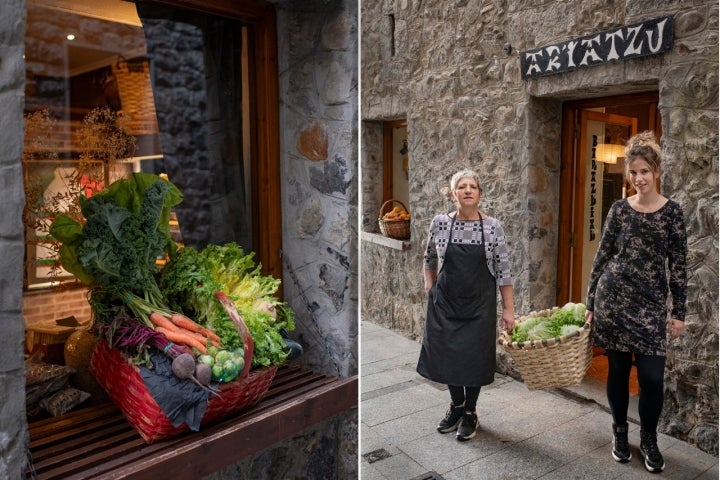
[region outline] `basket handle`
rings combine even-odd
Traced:
[[[408,210],[404,203],[399,200],[395,199],[389,199],[383,203],[380,209],[380,213],[379,217],[382,217],[385,212],[385,209],[387,205],[393,202],[400,204],[405,211],[409,211]]]
[[[224,293],[219,291],[214,294],[219,300],[225,309],[238,330],[239,333],[242,338],[244,346],[244,368],[238,378],[244,378],[248,373],[250,369],[254,347],[253,340],[249,330],[237,309],[235,303]]]

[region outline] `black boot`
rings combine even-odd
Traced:
[[[632,456],[629,446],[628,437],[628,424],[613,424],[613,442],[612,455],[615,461],[625,463],[631,460]]]
[[[457,430],[456,438],[460,441],[465,441],[470,439],[475,436],[478,423],[478,419],[475,411],[468,411],[463,409],[462,420]]]
[[[459,406],[455,406],[455,405],[451,403],[446,415],[440,422],[437,427],[438,432],[443,433],[448,433],[457,429],[461,421],[463,416],[464,406],[464,401],[463,404]]]
[[[665,467],[665,463],[657,445],[657,436],[655,432],[647,432],[641,430],[641,437],[640,450],[643,456],[646,469],[652,473],[657,473],[663,471]]]

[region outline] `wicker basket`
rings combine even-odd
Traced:
[[[401,201],[394,199],[390,199],[382,204],[378,218],[378,222],[380,230],[383,235],[393,239],[406,240],[410,238],[410,220],[385,220],[381,217],[390,210],[393,203],[397,203],[406,211],[408,211],[406,206]]]
[[[110,398],[121,410],[129,422],[147,444],[188,431],[189,427],[184,423],[175,428],[145,385],[137,367],[129,362],[128,358],[118,350],[109,347],[106,341],[101,341],[95,349],[90,362],[90,368],[98,382],[107,392]],[[220,384],[220,395],[210,397],[201,424],[212,422],[255,405],[268,390],[277,370],[276,366],[251,371],[246,375],[231,382]]]
[[[143,58],[127,60],[121,56],[112,67],[113,74],[116,80],[122,110],[122,114],[125,119],[125,126],[132,135],[149,135],[158,133],[155,105],[151,83],[149,60]]]
[[[109,396],[119,407],[129,422],[147,443],[160,439],[176,435],[190,429],[185,422],[175,427],[157,403],[143,381],[138,368],[121,352],[112,348],[103,340],[96,347],[91,358],[89,367],[100,385],[106,390]],[[201,420],[200,425],[220,419],[256,404],[268,390],[278,369],[276,365],[250,372],[254,347],[253,339],[247,326],[237,310],[233,301],[222,292],[216,292],[216,296],[227,312],[238,330],[244,345],[244,367],[238,378],[230,382],[220,384],[219,394],[208,398],[206,410]]]
[[[583,380],[592,360],[592,348],[590,340],[591,325],[586,323],[582,328],[570,334],[549,339],[521,342],[512,342],[509,335],[504,331],[498,342],[512,358],[526,385],[529,390],[556,388],[577,385]],[[516,325],[530,317],[545,316],[551,316],[556,308],[531,313],[516,320]]]

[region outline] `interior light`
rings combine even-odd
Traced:
[[[69,34],[66,36],[67,40],[70,40],[71,41],[75,39],[75,35],[73,34]]]
[[[595,156],[596,160],[605,163],[613,164],[617,163],[618,158],[624,158],[624,145],[616,144],[598,144],[596,147]]]

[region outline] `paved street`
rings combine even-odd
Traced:
[[[445,479],[449,480],[536,479],[551,480],[584,479],[718,479],[718,458],[670,436],[660,434],[658,442],[667,465],[660,475],[645,471],[639,450],[639,424],[631,424],[630,439],[633,458],[628,464],[616,463],[611,456],[611,417],[604,405],[555,391],[529,391],[523,383],[498,374],[494,383],[482,389],[478,403],[479,428],[476,437],[466,442],[458,442],[453,433],[441,434],[434,429],[450,405],[447,389],[424,379],[415,372],[420,344],[382,327],[363,320],[361,327],[361,480]]]

